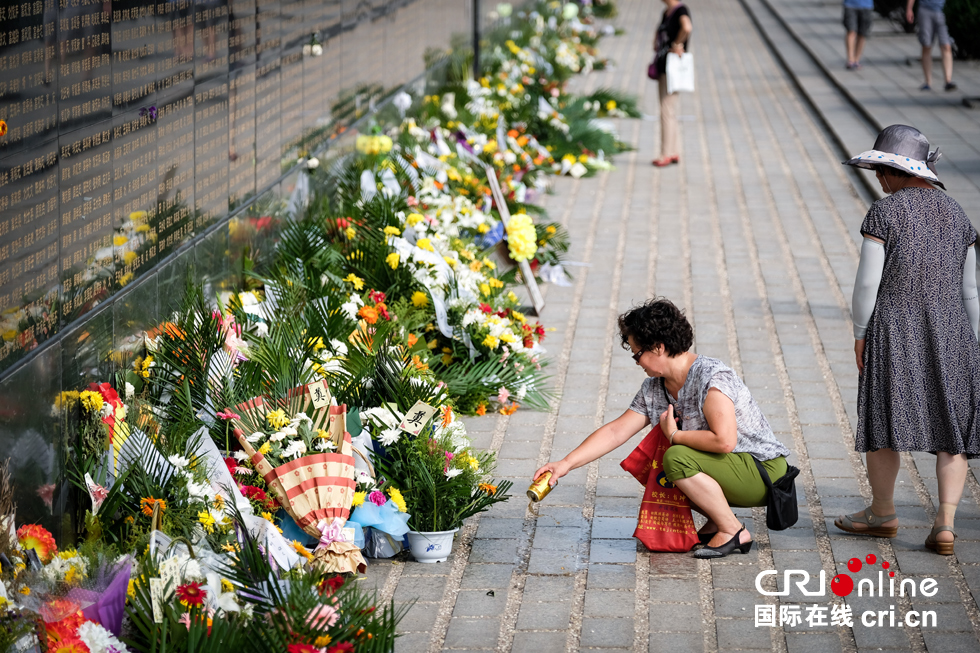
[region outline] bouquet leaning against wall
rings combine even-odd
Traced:
[[[322,572],[355,573],[364,571],[366,565],[357,546],[342,533],[349,515],[355,490],[355,472],[351,437],[346,430],[346,406],[331,406],[323,384],[312,384],[294,389],[284,399],[274,400],[260,396],[235,407],[234,429],[236,438],[280,504],[302,529],[320,540],[313,557]],[[318,392],[317,403],[324,402],[322,409],[314,405],[314,394]]]

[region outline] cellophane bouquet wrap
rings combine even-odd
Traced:
[[[315,563],[328,573],[356,573],[365,569],[366,565],[358,547],[351,541],[345,541],[341,533],[350,513],[355,487],[355,472],[351,436],[346,430],[346,405],[315,408],[307,387],[295,389],[284,401],[274,402],[260,396],[234,408],[238,417],[233,420],[235,436],[279,503],[304,531],[321,540],[314,553]]]

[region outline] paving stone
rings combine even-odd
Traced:
[[[586,530],[575,527],[544,527],[540,526],[535,530],[532,545],[535,549],[558,550],[566,551],[577,548],[586,538]]]
[[[582,565],[577,552],[569,552],[539,549],[533,549],[528,567],[528,573],[535,574],[572,574],[578,571]]]
[[[574,586],[574,579],[567,576],[562,577],[529,575],[526,580],[523,597],[525,602],[563,602],[571,600]]]
[[[519,632],[515,633],[512,653],[565,653],[567,636],[565,632]]]
[[[473,543],[472,549],[469,558],[469,562],[484,563],[502,563],[515,564],[518,562],[517,553],[517,544],[516,540],[505,539],[483,540],[476,539]],[[428,566],[438,566],[429,564]],[[447,561],[447,564],[452,561]]]
[[[631,647],[634,639],[634,627],[633,618],[629,618],[605,618],[599,619],[583,618],[580,643],[582,647]]]
[[[439,611],[437,603],[430,603],[416,602],[409,609],[402,620],[399,624],[399,632],[430,632],[434,624]]]
[[[453,617],[450,622],[445,641],[445,647],[466,648],[479,648],[494,649],[496,645],[500,629],[500,621],[496,619],[470,619]]]
[[[819,632],[805,633],[797,633],[786,633],[786,641],[788,653],[831,653],[842,650],[839,636],[835,633],[823,633]]]
[[[551,602],[530,602],[526,600],[522,603],[517,623],[517,630],[561,630],[569,627],[572,604],[570,600],[561,603]]]
[[[635,569],[634,565],[608,564],[590,564],[588,572],[587,589],[635,589],[636,585]]]
[[[765,628],[755,628],[754,623],[754,616],[749,619],[718,619],[716,624],[719,650],[742,649],[771,649],[770,632]]]
[[[461,581],[461,588],[468,589],[492,589],[496,590],[509,588],[513,572],[513,565],[501,564],[487,564],[471,563],[466,566]]]
[[[445,587],[445,579],[439,578],[415,576],[415,577],[402,575],[393,597],[396,602],[401,602],[414,600],[425,601],[442,601]]]
[[[634,563],[636,558],[637,550],[637,542],[631,539],[629,540],[593,540],[591,544],[590,553],[590,560],[594,562],[603,563]]]
[[[520,537],[523,527],[524,519],[489,517],[485,516],[480,521],[477,532],[477,539],[512,539]]]
[[[430,633],[412,633],[400,635],[396,641],[396,650],[400,653],[427,653],[430,643]]]
[[[699,633],[652,633],[650,636],[649,653],[676,653],[680,651],[695,653],[703,651],[703,636]]]
[[[761,602],[761,598],[754,589],[749,591],[714,590],[714,610],[716,616],[723,617],[745,618],[747,616],[754,617],[754,605]]]
[[[633,591],[609,590],[587,590],[585,594],[584,615],[588,617],[614,617],[631,616],[635,613],[636,599]]]
[[[635,517],[622,517],[618,518],[610,517],[597,517],[593,520],[592,533],[592,538],[613,539],[632,539],[635,530],[637,526],[637,521]]]
[[[651,603],[649,622],[651,632],[702,632],[702,621],[700,608],[698,605],[675,603]]]
[[[937,632],[926,629],[921,632],[928,651],[939,651],[951,653],[969,653],[977,650],[977,640],[974,634],[966,633],[953,633]]]

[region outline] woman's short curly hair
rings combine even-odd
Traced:
[[[619,316],[618,323],[623,348],[629,348],[628,340],[631,336],[641,351],[650,351],[662,344],[670,357],[689,351],[693,343],[693,328],[681,310],[665,297],[655,297]]]

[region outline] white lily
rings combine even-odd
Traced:
[[[207,595],[211,602],[213,608],[227,612],[240,612],[240,607],[238,604],[234,590],[226,592],[223,591],[221,577],[212,571],[206,574],[207,580]]]

